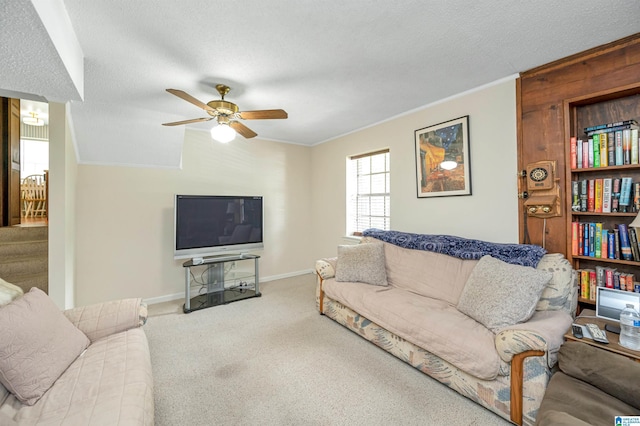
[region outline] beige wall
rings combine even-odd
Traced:
[[[76,305],[118,298],[140,296],[153,303],[182,296],[184,283],[183,260],[173,260],[173,198],[176,193],[191,194],[263,195],[265,199],[265,249],[259,253],[261,278],[265,280],[310,271],[316,258],[335,255],[337,245],[345,242],[345,168],[347,156],[387,147],[391,150],[391,209],[393,229],[410,232],[450,234],[499,242],[518,242],[516,156],[515,81],[513,77],[446,100],[392,120],[313,147],[309,147],[258,140],[247,141],[240,139],[226,145],[213,142],[207,132],[186,130],[183,149],[182,170],[85,165],[78,166],[77,195]],[[414,130],[469,114],[472,186],[473,196],[417,199],[414,145]]]
[[[420,233],[449,234],[498,242],[518,242],[517,205],[515,80],[515,76],[457,96],[389,121],[313,147],[312,191],[313,257],[335,256],[337,244],[345,244],[346,220],[345,165],[347,156],[384,148],[390,148],[391,174],[391,223],[394,230]],[[472,196],[417,198],[414,130],[460,117],[469,115],[470,162],[472,181]]]
[[[173,199],[175,194],[264,195],[265,249],[255,253],[260,254],[260,275],[263,280],[311,270],[313,263],[308,235],[311,227],[311,188],[310,184],[311,148],[261,140],[246,141],[242,137],[226,145],[212,141],[208,132],[186,130],[181,169],[166,169],[81,165],[78,169],[77,202],[77,267],[76,302],[80,305],[122,297],[142,297],[153,302],[182,296],[184,289],[184,260],[173,260]]]

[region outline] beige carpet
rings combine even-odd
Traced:
[[[149,340],[155,384],[155,407],[156,425],[489,425],[506,425],[510,423],[439,383],[317,312],[315,305],[315,276],[308,275],[263,283],[261,288],[263,296],[184,314],[178,301],[152,305],[145,330]]]

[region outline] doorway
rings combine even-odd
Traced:
[[[21,100],[21,114],[20,151],[21,162],[20,167],[21,193],[21,226],[48,226],[48,171],[49,167],[48,104],[40,102],[25,100]]]

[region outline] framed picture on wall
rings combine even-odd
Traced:
[[[459,118],[420,129],[415,131],[415,140],[417,192],[417,198],[465,195],[471,195],[471,182],[469,154],[469,116],[464,116]]]

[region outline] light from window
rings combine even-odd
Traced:
[[[347,160],[347,235],[360,235],[363,230],[370,228],[390,230],[390,154],[389,149],[350,157]]]

